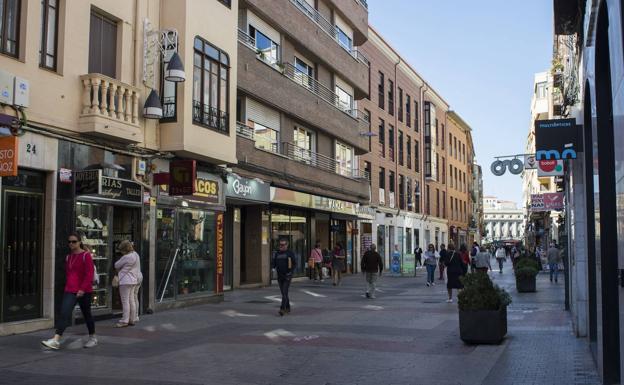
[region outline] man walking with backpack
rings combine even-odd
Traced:
[[[376,245],[372,244],[369,249],[363,256],[361,262],[361,271],[365,274],[367,283],[366,288],[366,298],[375,299],[376,281],[382,275],[383,267],[383,261],[380,255],[376,250]]]

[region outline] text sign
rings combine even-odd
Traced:
[[[75,189],[76,195],[86,195],[101,194],[101,186],[102,170],[98,169],[99,170],[88,170],[75,172]]]
[[[93,195],[115,200],[139,203],[143,202],[143,195],[142,186],[138,183],[128,180],[104,176],[102,174],[102,170],[88,170],[75,172],[75,189],[76,195]]]
[[[535,120],[536,160],[550,160],[573,159],[577,159],[577,152],[583,151],[583,145],[581,131],[581,126],[578,126],[575,119],[553,119],[549,120]]]
[[[223,213],[219,213],[216,217],[216,259],[216,289],[217,293],[223,292],[223,288],[224,282],[223,283],[224,269],[224,217]]]
[[[543,194],[531,194],[531,211],[534,212],[560,210],[564,210],[564,193],[547,193]]]
[[[226,197],[257,201],[260,202],[270,202],[270,187],[268,183],[264,183],[258,180],[250,179],[232,174],[228,174],[228,181],[226,191]]]
[[[11,176],[18,176],[18,138],[14,136],[7,136],[5,137],[0,137],[0,177]]]
[[[176,195],[193,195],[196,190],[196,160],[182,160],[180,161],[172,161],[170,164],[170,168],[169,195],[173,196]]]

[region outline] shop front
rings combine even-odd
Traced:
[[[58,140],[31,133],[27,133],[20,137],[0,137],[0,151],[3,155],[0,160],[0,335],[5,335],[52,327],[54,314],[52,282],[54,275],[54,220],[55,212],[54,195],[58,148]]]
[[[159,310],[214,300],[222,294],[224,286],[225,218],[224,219],[225,201],[221,177],[204,171],[197,171],[195,182],[195,193],[189,195],[169,196],[168,186],[164,184],[155,189],[156,193],[151,203],[155,218],[155,232],[154,241],[155,257],[153,277],[154,283],[153,309]]]
[[[346,260],[344,272],[352,272],[356,271],[357,250],[355,246],[355,237],[357,230],[357,204],[340,200],[303,193],[276,187],[271,187],[270,191],[271,197],[270,215],[271,231],[271,253],[276,250],[280,240],[287,240],[296,257],[295,276],[302,276],[306,274],[307,261],[314,243],[320,242],[324,255],[329,255],[336,244],[340,243],[345,250]]]
[[[257,285],[269,284],[268,265],[270,248],[269,241],[269,216],[270,184],[257,178],[251,179],[234,174],[229,174],[225,195],[227,204],[226,220],[226,250],[224,286],[225,290],[242,286]]]

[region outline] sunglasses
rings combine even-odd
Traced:
[[[80,242],[77,240],[69,240],[68,243],[73,244]]]

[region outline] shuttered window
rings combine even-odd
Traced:
[[[89,50],[89,73],[97,73],[108,76],[112,78],[116,78],[116,69],[117,61],[116,57],[117,45],[117,23],[95,12],[92,11],[90,21]]]

